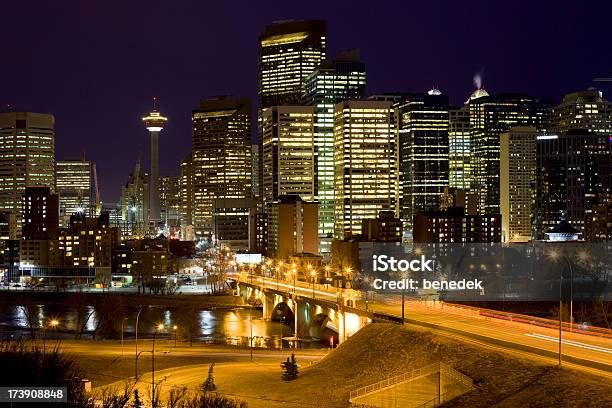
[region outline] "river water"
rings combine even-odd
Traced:
[[[189,312],[190,317],[186,319],[185,311],[171,308],[143,308],[138,319],[138,337],[151,337],[160,323],[165,327],[156,336],[174,339],[175,333],[179,341],[189,341],[189,336],[195,342],[206,342],[218,344],[249,346],[249,337],[253,337],[253,346],[263,348],[278,348],[283,337],[283,347],[290,347],[294,345],[291,339],[294,335],[294,327],[290,325],[263,319],[261,310],[245,308],[209,309],[194,309]],[[20,305],[0,305],[0,338],[29,338],[29,326],[28,321],[32,321],[35,327],[42,327],[53,319],[59,321],[57,328],[47,328],[46,338],[75,338],[79,316],[76,308],[64,305],[48,304],[39,304],[29,310],[33,317],[29,320],[26,309]],[[121,311],[115,319],[117,328],[115,338],[119,338],[122,331],[125,339],[134,338],[136,319],[139,309],[134,308]],[[80,316],[90,316],[83,325],[83,339],[92,338],[100,319],[93,306],[86,306]],[[316,348],[325,347],[325,343],[317,341],[302,341],[302,348]],[[192,328],[193,336],[188,335],[187,324]],[[98,333],[97,338],[105,337]]]

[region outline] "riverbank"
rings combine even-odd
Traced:
[[[40,303],[66,305],[91,304],[97,303],[102,298],[108,299],[112,302],[115,301],[122,305],[130,307],[144,306],[216,308],[248,307],[241,297],[224,294],[219,295],[201,294],[183,294],[161,295],[115,292],[111,291],[103,292],[87,292],[20,290],[2,290],[0,294],[0,303],[9,304]]]

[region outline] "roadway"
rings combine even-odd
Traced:
[[[405,302],[405,317],[407,322],[428,327],[438,331],[466,337],[471,340],[475,340],[504,348],[514,348],[524,352],[543,351],[545,356],[551,357],[551,353],[558,353],[559,347],[558,341],[559,331],[554,328],[543,327],[521,322],[503,320],[480,315],[477,308],[466,308],[437,301],[412,301]],[[569,356],[583,361],[571,360],[579,365],[603,368],[605,371],[612,372],[612,338],[579,333],[562,331],[562,356]],[[282,290],[305,297],[313,298],[313,287],[305,282],[279,280],[254,275],[244,281],[271,289]],[[401,296],[393,294],[376,294],[374,300],[370,299],[367,303],[368,311],[379,312],[401,318]],[[339,289],[334,287],[329,288],[324,285],[315,285],[314,296],[319,299],[336,302],[342,297],[350,297],[352,290]],[[360,291],[353,296],[359,299],[356,304],[357,308],[365,309],[366,304]]]

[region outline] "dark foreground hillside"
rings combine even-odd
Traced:
[[[442,361],[473,379],[477,389],[446,403],[446,407],[597,407],[612,406],[612,383],[610,379],[571,369],[560,370],[548,362],[534,360],[519,354],[499,351],[454,339],[443,337],[415,327],[389,324],[372,324],[365,327],[317,364],[306,370],[294,384],[315,385],[322,398],[332,403],[347,401],[350,391],[388,377],[437,361]]]

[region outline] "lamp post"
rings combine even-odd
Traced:
[[[316,277],[317,275],[316,270],[312,270],[311,272],[313,287],[313,299],[316,299],[315,294],[315,285]]]
[[[252,364],[253,360],[253,333],[252,314],[252,308],[250,308],[249,311],[250,334],[249,340],[250,350],[250,361]]]
[[[558,367],[562,367],[562,317],[563,311],[562,296],[563,274],[563,268],[560,269],[559,292],[559,308],[558,345]],[[549,254],[550,258],[556,261],[559,257],[564,257],[566,260],[570,268],[570,274],[571,272],[571,265],[568,259],[566,258],[556,250],[552,250]]]
[[[178,327],[177,325],[173,325],[174,336],[175,344],[175,349],[177,346],[177,331]]]
[[[154,357],[155,355],[155,342],[156,336],[158,332],[164,329],[164,325],[160,323],[161,324],[158,324],[154,333],[154,335],[152,345],[152,373],[151,384],[152,388],[151,395],[151,400],[152,406],[154,405],[155,401],[155,361]]]
[[[345,323],[346,317],[344,314],[344,304],[343,295],[340,291],[339,288],[337,292],[337,297],[338,309],[339,311],[342,316],[342,321],[343,327],[342,329],[343,333],[342,340],[345,341],[346,339],[346,325]],[[339,340],[340,342],[340,338],[339,336]]]
[[[560,253],[554,250],[550,253],[550,257],[554,260],[556,260],[560,257],[564,259],[568,267],[570,274],[570,303],[569,330],[571,334],[573,331],[573,270],[572,263],[566,253]],[[584,251],[578,251],[578,259],[585,262],[588,258],[588,253]],[[561,269],[561,280],[562,278],[562,271]]]
[[[144,306],[141,306],[137,312],[135,328],[135,379],[139,378],[138,377],[138,354],[139,356],[138,349],[138,328],[139,318],[140,314],[144,308]]]
[[[283,348],[283,342],[282,344],[283,338],[283,325],[284,315],[280,317],[280,324],[281,322],[280,331],[280,349],[282,352]]]

